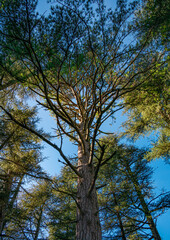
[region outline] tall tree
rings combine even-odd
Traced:
[[[50,112],[56,121],[56,135],[61,138],[61,146],[58,145],[41,132],[37,131],[23,121],[14,116],[7,108],[1,107],[15,123],[39,137],[58,151],[65,162],[74,172],[78,176],[77,195],[77,215],[76,240],[83,240],[101,239],[101,230],[99,218],[97,197],[95,183],[103,157],[104,149],[99,159],[98,166],[95,171],[93,161],[95,147],[102,124],[111,116],[123,107],[120,101],[122,96],[132,91],[151,77],[156,68],[156,62],[162,61],[163,53],[144,48],[150,36],[150,31],[143,42],[130,40],[136,36],[135,29],[129,22],[132,18],[135,7],[135,2],[127,5],[125,1],[117,1],[117,6],[115,10],[107,10],[102,1],[55,1],[59,4],[52,8],[49,17],[38,17],[35,11],[37,2],[33,0],[14,0],[12,5],[7,1],[1,9],[1,16],[0,45],[1,49],[0,64],[2,76],[2,86],[12,86],[16,83],[21,83],[23,87],[37,96],[37,103]],[[63,135],[69,137],[78,147],[78,160],[75,166],[62,150],[63,142]],[[140,58],[145,54],[145,61]],[[134,68],[137,62],[139,67]],[[97,2],[94,8],[93,2]],[[143,81],[139,81],[142,75]]]
[[[50,202],[50,207],[49,205],[47,214],[49,218],[48,225],[47,223],[49,234],[49,240],[55,240],[66,239],[70,240],[75,239],[76,221],[76,198],[77,178],[73,173],[66,165],[61,171],[61,175],[58,177],[53,179],[52,189],[53,187],[52,196]]]
[[[51,195],[51,183],[48,181],[42,181],[43,180],[40,181],[29,188],[27,190],[23,191],[19,198],[15,218],[11,219],[11,220],[6,230],[6,234],[13,237],[17,240],[18,239],[19,240],[24,239],[22,240],[27,240],[32,239],[30,240],[46,239],[47,233],[46,229],[47,217],[46,213]]]
[[[140,239],[149,239],[150,237],[154,239],[161,239],[156,226],[156,220],[160,213],[161,208],[159,208],[159,201],[162,201],[162,210],[170,207],[170,206],[166,199],[169,199],[169,193],[163,194],[165,198],[165,202],[161,196],[154,197],[153,188],[151,182],[152,170],[144,156],[146,152],[144,149],[140,149],[130,146],[122,145],[116,142],[114,138],[101,139],[101,144],[107,144],[106,154],[109,155],[116,150],[116,154],[112,157],[112,161],[107,163],[101,170],[98,180],[98,184],[102,185],[106,185],[100,193],[101,195],[101,202],[103,210],[101,210],[101,217],[103,214],[104,218],[103,225],[106,232],[106,240],[108,235],[110,232],[110,237],[115,237],[117,232],[117,239],[132,239],[136,236]],[[145,230],[149,227],[150,230]]]
[[[1,111],[0,116],[0,144],[1,148],[0,151],[0,172],[1,170],[0,179],[1,185],[0,216],[0,233],[1,235],[5,234],[5,228],[8,223],[14,218],[15,207],[17,202],[18,196],[24,183],[26,183],[26,179],[47,178],[46,174],[42,170],[39,164],[42,160],[42,157],[40,151],[41,148],[39,142],[40,142],[38,138],[12,122],[10,122],[8,116]],[[19,109],[12,110],[14,115],[18,115],[18,117],[24,118],[28,123],[30,117],[35,119],[35,110],[30,109],[22,110],[22,116],[19,116],[21,113]],[[36,124],[32,122],[32,127]]]
[[[147,44],[154,49],[159,49],[166,52],[164,59],[166,63],[162,67],[161,63],[158,67],[158,70],[154,73],[151,80],[145,82],[145,84],[141,86],[140,90],[134,91],[126,95],[124,99],[126,106],[125,111],[129,114],[129,118],[125,124],[127,136],[133,139],[136,139],[142,135],[155,132],[159,135],[156,141],[152,143],[153,147],[148,153],[148,159],[150,160],[156,158],[162,157],[168,160],[170,155],[169,148],[170,150],[170,131],[169,127],[170,119],[170,110],[168,98],[169,98],[169,58],[168,54],[169,50],[169,32],[168,30],[170,26],[169,23],[169,0],[165,1],[153,0],[149,0],[147,1],[143,1],[142,9],[137,12],[137,22],[136,24],[139,29],[140,39],[145,39],[145,37],[148,33],[149,29],[151,29],[151,37]]]
[[[168,76],[169,76],[167,67],[162,68],[154,74],[152,80],[145,83],[145,84],[141,89],[141,91],[137,91],[127,95],[124,100],[127,103],[125,112],[128,113],[128,120],[124,123],[125,129],[125,135],[134,140],[138,139],[141,135],[143,136],[146,134],[153,133],[157,132],[158,136],[159,136],[156,141],[152,143],[153,146],[148,153],[147,156],[149,160],[156,158],[162,157],[168,160],[170,152],[169,151],[170,144],[169,140],[170,136],[169,124],[170,120],[169,115],[169,108],[168,97],[169,93],[168,80]]]

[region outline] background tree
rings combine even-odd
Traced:
[[[53,183],[52,187],[53,189],[52,193],[53,193],[50,201],[50,205],[48,208],[48,212],[47,212],[49,220],[47,225],[49,230],[49,240],[62,239],[66,239],[70,240],[75,239],[76,221],[76,203],[77,205],[76,198],[77,178],[70,169],[66,166],[64,167],[63,167],[61,171],[61,175],[58,177],[53,179]]]
[[[159,72],[155,73],[152,80],[147,82],[141,89],[141,91],[134,92],[133,94],[128,94],[125,99],[126,104],[126,111],[129,115],[128,114],[128,119],[125,123],[125,133],[129,137],[134,140],[138,139],[141,135],[143,136],[150,133],[157,132],[158,136],[157,140],[153,144],[152,150],[148,152],[147,156],[149,160],[154,158],[165,157],[168,162],[169,156],[169,150],[170,144],[169,139],[170,135],[169,128],[169,108],[168,97],[169,93],[168,80],[168,71],[166,67],[160,70]]]
[[[117,142],[116,138],[106,138],[101,140],[100,145],[107,145],[105,154],[109,155],[116,151],[116,153],[109,162],[102,167],[99,175],[98,182],[99,186],[105,185],[99,193],[101,199],[99,203],[101,204],[101,216],[105,235],[107,240],[109,233],[111,238],[120,239],[136,239],[137,237],[140,239],[147,239],[151,238],[156,239],[161,239],[156,227],[156,222],[157,218],[164,210],[170,208],[169,193],[163,193],[157,196],[154,195],[151,179],[152,175],[152,169],[147,161],[144,157],[146,150],[124,145]],[[159,201],[162,201],[162,210],[159,206]]]
[[[1,235],[4,235],[6,231],[6,225],[15,218],[16,207],[19,195],[22,187],[25,183],[31,179],[42,178],[47,178],[46,174],[42,170],[39,163],[43,160],[40,151],[40,142],[38,138],[17,125],[9,120],[8,116],[1,111],[0,118],[0,143],[1,147],[0,152],[0,161],[1,173],[0,177],[1,181],[1,212],[0,217],[1,231]],[[23,110],[15,109],[11,110],[14,115],[20,118],[24,118],[24,120],[35,126],[36,119],[35,114],[35,109],[29,109]],[[34,118],[35,122],[30,123],[30,118]]]
[[[158,66],[158,62],[163,61],[163,53],[146,47],[150,31],[143,41],[131,41],[132,36],[136,37],[136,30],[130,22],[135,8],[135,2],[127,5],[125,1],[117,1],[117,6],[114,11],[106,9],[102,1],[98,2],[95,9],[91,1],[61,1],[51,10],[51,14],[47,17],[38,17],[35,11],[37,1],[31,0],[14,1],[12,5],[8,1],[1,9],[1,28],[0,45],[1,49],[0,64],[2,76],[2,86],[11,86],[19,82],[27,92],[33,92],[37,98],[37,103],[50,113],[56,120],[56,131],[61,140],[61,145],[58,145],[41,132],[33,128],[22,119],[15,117],[9,109],[2,108],[12,121],[34,134],[57,150],[66,163],[78,177],[77,194],[77,224],[76,239],[96,239],[101,240],[101,230],[98,212],[97,194],[95,184],[101,164],[103,160],[104,148],[99,159],[97,167],[95,171],[93,162],[95,145],[103,123],[116,112],[125,106],[120,101],[121,97],[132,91],[152,77]],[[69,137],[78,147],[78,161],[74,166],[62,150],[63,140],[63,135]]]
[[[165,1],[154,1],[150,0],[148,1],[143,1],[142,9],[137,12],[137,22],[136,24],[139,29],[139,33],[145,40],[145,37],[148,33],[149,29],[151,29],[151,37],[147,43],[150,47],[161,50],[166,52],[164,57],[165,63],[163,66],[159,64],[159,70],[155,71],[150,80],[145,82],[145,84],[141,86],[140,90],[134,91],[126,95],[127,96],[123,99],[126,104],[125,112],[129,114],[129,118],[125,124],[125,131],[128,137],[132,138],[133,140],[138,138],[139,136],[151,133],[156,132],[158,136],[153,144],[153,148],[149,151],[147,155],[148,159],[163,157],[168,161],[169,157],[170,141],[170,132],[169,128],[170,118],[170,110],[168,98],[169,94],[169,70],[168,72],[169,64],[169,58],[168,54],[169,50],[169,30],[169,0]]]
[[[47,234],[46,229],[47,217],[46,213],[48,206],[51,194],[51,191],[50,182],[44,181],[41,180],[32,187],[29,189],[22,191],[22,192],[18,200],[17,208],[15,210],[15,214],[8,225],[6,229],[6,234],[7,236],[11,236],[15,239],[22,240],[30,240],[46,239]]]
[[[10,221],[5,230],[5,235],[13,237],[15,239],[21,240],[22,239],[34,240],[41,239],[68,239],[75,239],[76,209],[76,205],[75,201],[76,193],[71,193],[70,186],[73,192],[73,186],[71,185],[76,185],[76,178],[69,182],[69,187],[66,179],[74,174],[67,168],[63,168],[61,177],[54,177],[52,181],[44,181],[40,180],[30,187],[22,187],[21,192],[18,198],[17,207],[13,208],[13,212]],[[75,192],[75,186],[74,187]]]
[[[100,140],[100,147],[95,150],[96,162],[95,168],[97,168],[97,163],[104,145],[107,146],[106,149],[104,159],[109,160],[105,164],[101,166],[96,184],[97,191],[98,191],[100,219],[102,226],[102,233],[103,239],[113,238],[114,239],[147,239],[149,238],[158,239],[159,237],[156,227],[156,222],[161,214],[170,207],[169,194],[168,192],[155,196],[151,181],[152,175],[152,169],[144,157],[146,150],[128,146],[118,143],[117,139],[113,137],[114,138],[105,138]],[[66,165],[61,172],[61,176],[54,180],[53,189],[53,194],[48,209],[47,213],[49,221],[47,225],[49,229],[49,239],[74,239],[75,232],[74,225],[76,221],[75,211],[76,207],[76,179],[73,173]],[[158,235],[155,236],[155,230]],[[150,218],[147,217],[149,213]]]
[[[153,42],[159,44],[157,45],[167,46],[169,37],[169,31],[170,23],[169,25],[170,20],[169,13],[170,8],[169,5],[170,1],[168,0],[163,1],[159,0],[142,0],[141,3],[141,7],[137,13],[138,22],[137,25],[142,35],[146,35],[149,30],[151,29],[152,33],[152,37],[149,41],[155,41]]]

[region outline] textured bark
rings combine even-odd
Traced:
[[[79,206],[77,209],[77,217],[76,236],[76,240],[100,240],[102,239],[101,234],[101,228],[99,218],[98,208],[98,204],[96,190],[95,185],[94,187],[90,194],[89,195],[89,190],[93,180],[94,176],[94,169],[93,165],[89,165],[88,163],[89,159],[89,150],[88,145],[87,143],[85,152],[84,153],[80,145],[78,151],[78,170],[82,177],[78,177],[78,188],[77,201]]]

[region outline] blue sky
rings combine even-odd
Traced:
[[[154,169],[153,180],[153,184],[157,193],[160,193],[161,189],[165,189],[170,191],[170,165],[165,164],[163,160],[159,159],[160,160],[154,160],[151,164]],[[62,160],[56,150],[44,144],[44,148],[43,153],[46,160],[42,163],[42,167],[49,173],[53,175],[59,174],[62,164],[58,163],[58,159]],[[158,224],[158,229],[163,240],[170,240],[170,229],[169,225],[170,221],[170,211],[169,211],[163,215],[159,217],[157,224]],[[55,127],[55,120],[41,109],[40,114],[41,122],[41,126],[45,126],[45,130],[50,132],[52,127]],[[108,120],[104,125],[104,130],[112,132],[119,132],[119,126],[123,119],[121,113],[117,113],[117,121],[111,125],[112,121]],[[63,151],[70,155],[76,154],[77,148],[66,139]],[[50,5],[46,0],[40,0],[38,6],[38,12],[42,13],[46,12],[47,15]],[[149,137],[144,139],[140,139],[137,143],[138,146],[147,146],[151,143]],[[107,7],[115,6],[116,1],[112,0],[106,0]]]

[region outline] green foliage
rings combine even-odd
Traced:
[[[150,233],[146,230],[147,222],[144,210],[143,210],[137,193],[135,187],[134,176],[140,188],[141,193],[153,215],[156,219],[169,205],[168,194],[161,194],[158,198],[153,195],[152,184],[151,185],[152,170],[144,157],[146,150],[140,149],[130,146],[119,144],[117,139],[114,137],[112,138],[105,138],[100,140],[101,145],[107,145],[105,150],[104,159],[111,155],[116,149],[116,154],[107,162],[101,168],[98,177],[96,186],[98,190],[100,217],[102,225],[103,239],[115,237],[121,239],[120,221],[121,221],[125,234],[128,239],[148,239]],[[76,213],[76,199],[77,177],[66,165],[62,170],[60,176],[52,179],[52,181],[42,181],[21,193],[17,202],[17,206],[13,208],[12,215],[6,229],[6,234],[13,236],[16,239],[36,239],[35,235],[44,237],[48,231],[48,240],[59,239],[57,240],[66,239],[71,240],[75,239]],[[96,154],[100,156],[100,148],[96,150]],[[129,175],[128,166],[129,166],[133,175]]]
[[[161,157],[168,160],[170,155],[169,148],[170,150],[170,134],[169,125],[170,121],[169,114],[170,116],[169,95],[169,70],[168,72],[169,64],[168,50],[169,26],[169,0],[165,1],[150,0],[146,1],[143,1],[142,8],[136,13],[137,21],[137,25],[140,35],[139,39],[143,42],[143,37],[147,35],[150,30],[151,32],[151,38],[147,40],[147,45],[150,50],[152,47],[152,53],[157,49],[166,51],[166,56],[162,57],[161,58],[162,63],[155,66],[157,69],[153,70],[152,78],[147,81],[136,90],[128,94],[124,97],[125,111],[128,115],[128,120],[124,123],[125,131],[124,135],[126,135],[131,139],[135,140],[142,135],[157,134],[157,139],[152,143],[152,147],[146,157],[150,160]],[[140,82],[143,82],[143,77],[141,77]],[[134,67],[138,68],[138,64]]]
[[[19,198],[20,192],[24,184],[33,179],[40,178],[46,178],[46,174],[41,170],[40,163],[42,160],[40,141],[36,136],[25,130],[17,125],[12,121],[10,121],[7,115],[2,111],[0,113],[0,176],[1,198],[0,202],[1,206],[1,210],[0,230],[1,234],[7,234],[13,226],[13,222],[18,218],[20,214],[20,210],[18,209],[17,204]],[[35,125],[37,121],[35,109],[28,108],[21,111],[20,105],[17,109],[17,104],[14,98],[10,108],[15,107],[11,110],[15,116],[23,121],[28,122],[33,129],[37,128]],[[7,96],[8,100],[9,100],[10,96]],[[5,101],[7,100],[3,99],[5,103]],[[6,102],[6,106],[8,105]]]
[[[14,202],[19,198],[19,207],[15,207],[15,215],[9,214],[6,232],[10,235],[14,235],[16,239],[38,239],[38,235],[47,227],[49,231],[49,239],[74,239],[76,220],[76,207],[80,209],[81,198],[77,200],[77,186],[75,182],[78,176],[82,184],[89,178],[92,182],[88,183],[90,188],[85,190],[83,197],[87,198],[95,195],[88,195],[96,191],[95,182],[99,188],[100,205],[105,208],[102,213],[104,234],[112,236],[116,233],[119,238],[122,223],[126,235],[131,239],[146,237],[139,231],[148,221],[143,205],[148,205],[145,199],[151,199],[149,171],[147,161],[142,158],[146,151],[117,144],[117,140],[111,139],[117,148],[107,148],[107,139],[103,140],[104,144],[100,145],[99,155],[93,162],[101,125],[110,117],[114,117],[114,113],[125,106],[127,111],[132,111],[131,119],[127,123],[128,128],[127,132],[132,138],[153,130],[158,130],[161,136],[152,152],[148,153],[148,158],[158,157],[167,154],[169,133],[168,126],[169,117],[167,67],[166,63],[167,55],[166,34],[167,26],[165,4],[154,9],[156,1],[145,1],[143,9],[138,12],[135,1],[128,5],[124,0],[118,0],[115,10],[107,10],[102,1],[76,0],[57,1],[48,16],[39,16],[36,12],[37,1],[33,0],[12,1],[3,1],[0,7],[0,90],[3,90],[1,104],[3,121],[1,128],[6,128],[6,133],[2,133],[2,168],[6,173],[9,168],[12,183],[17,190],[15,195]],[[67,165],[63,170],[60,177],[53,179],[52,186],[42,182],[27,192],[19,196],[20,185],[26,176],[35,177],[46,177],[41,171],[39,164],[41,160],[41,155],[39,149],[39,137],[59,152]],[[55,138],[59,136],[61,140],[60,146],[41,130],[37,130],[36,109],[31,109],[20,101],[29,96],[36,96],[37,104],[49,112],[56,120]],[[81,164],[73,163],[62,150],[64,136],[69,137],[82,151],[87,162],[80,160]],[[86,176],[82,174],[82,168],[88,166],[93,167],[93,163],[95,168],[94,175],[89,169]],[[157,24],[157,16],[160,10],[165,15],[160,17],[161,23]],[[117,152],[114,159],[109,156],[113,151]],[[107,183],[107,189],[99,186]],[[112,162],[108,164],[107,153]],[[8,191],[8,198],[12,191]],[[137,16],[134,20],[134,11]],[[155,22],[158,29],[156,33]],[[110,218],[105,219],[104,214]],[[78,175],[73,175],[72,170]],[[93,199],[97,206],[96,198]],[[8,144],[6,140],[10,137]],[[82,210],[80,214],[83,219]],[[151,18],[148,17],[151,12]]]
[[[158,207],[161,200],[161,195],[155,198],[151,181],[152,175],[152,169],[147,161],[144,157],[146,150],[118,143],[118,141],[113,137],[102,139],[101,140],[100,144],[107,144],[105,155],[108,156],[112,154],[116,149],[116,154],[101,168],[97,182],[97,186],[105,186],[100,189],[98,194],[99,196],[100,216],[103,229],[103,239],[112,238],[122,239],[122,228],[127,239],[148,239],[152,234],[151,232],[144,230],[150,225],[147,221],[147,215],[143,206],[143,202],[145,202],[152,213],[152,217],[156,219],[162,212],[170,206],[166,203],[166,199],[168,199],[168,194],[165,194],[165,202],[162,198],[162,208]]]
[[[39,181],[36,185],[32,186],[31,189],[26,190],[21,192],[23,193],[19,196],[17,207],[15,207],[15,211],[6,229],[6,235],[12,236],[19,240],[24,239],[32,239],[36,240],[46,235],[45,228],[47,220],[46,219],[46,212],[48,208],[49,201],[51,194],[51,186],[49,182],[41,181]]]
[[[142,9],[140,9],[137,13],[137,25],[139,28],[140,34],[146,35],[148,31],[152,31],[152,40],[156,40],[155,42],[163,44],[168,43],[169,36],[170,20],[169,12],[170,10],[170,1],[168,0],[163,1],[157,0],[149,0],[145,1],[140,1],[144,3],[142,3]]]
[[[56,240],[65,239],[71,240],[75,239],[76,221],[76,193],[77,177],[72,173],[68,167],[64,167],[61,172],[61,176],[58,177],[54,179],[53,191],[53,195],[51,201],[51,206],[50,204],[48,215],[49,213],[49,220],[48,224],[49,232],[49,240],[53,240],[58,239]]]
[[[153,144],[153,148],[148,152],[147,157],[150,160],[154,158],[164,157],[169,158],[169,154],[170,145],[169,141],[170,137],[169,122],[170,107],[168,99],[169,93],[169,78],[168,67],[160,67],[159,71],[155,71],[151,80],[145,82],[140,89],[131,93],[127,94],[124,99],[125,105],[126,103],[125,111],[129,116],[128,120],[124,123],[125,128],[125,132],[124,134],[135,140],[142,135],[149,134],[153,132],[157,132],[159,136],[157,141]]]
[[[37,15],[35,12],[37,1],[25,1],[21,0],[17,1],[13,0],[11,1],[4,1],[4,3],[0,10],[0,22],[1,26],[0,35],[0,47],[1,51],[0,60],[0,66],[1,84],[2,89],[9,86],[25,82],[32,76],[28,69],[23,63],[25,61],[30,61],[27,59],[28,53],[27,51],[29,43],[28,42],[30,38],[30,34],[38,24],[38,20]],[[18,41],[20,39],[24,39],[24,43],[23,41],[21,45]],[[20,26],[18,29],[16,25]],[[28,19],[29,21],[29,27],[28,24]],[[31,64],[29,67],[31,68]]]

